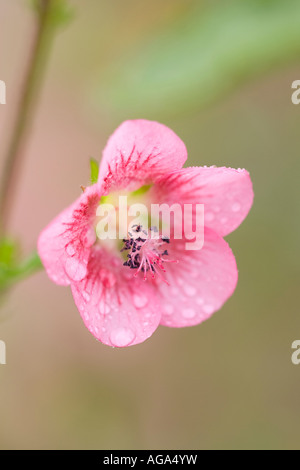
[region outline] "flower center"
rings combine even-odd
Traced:
[[[166,272],[164,265],[165,262],[178,263],[178,260],[171,260],[166,258],[169,254],[166,245],[170,243],[169,237],[159,235],[157,227],[150,227],[149,231],[143,229],[142,225],[133,225],[128,233],[128,238],[123,239],[124,245],[120,252],[130,250],[126,257],[128,258],[123,264],[123,265],[136,270],[134,277],[136,277],[140,271],[143,273],[143,277],[146,282],[149,276],[153,279],[157,277],[169,284],[164,278],[162,274]]]

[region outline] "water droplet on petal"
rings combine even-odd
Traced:
[[[86,312],[83,312],[84,319],[87,321],[89,319],[89,315],[88,312],[84,311]]]
[[[84,238],[84,245],[88,247],[90,247],[95,243],[96,239],[96,234],[94,229],[92,228],[88,230],[87,231]]]
[[[107,302],[105,302],[102,298],[99,303],[99,310],[101,314],[108,314],[110,311],[110,307]]]
[[[123,347],[127,346],[131,344],[135,338],[135,334],[131,329],[127,328],[120,327],[112,331],[110,335],[111,344],[117,347]]]
[[[89,302],[90,298],[90,295],[85,291],[82,292],[82,297],[83,297],[85,301]]]
[[[234,203],[231,208],[233,212],[239,212],[241,208],[241,205],[238,203]]]
[[[81,263],[78,259],[73,257],[74,258],[67,258],[65,266],[65,270],[68,276],[74,281],[79,281],[83,279],[85,277],[87,269],[85,264]]]
[[[204,301],[201,297],[197,297],[199,298],[196,298],[196,303],[199,305],[203,305]]]
[[[187,319],[191,319],[191,318],[195,317],[196,313],[195,310],[194,310],[190,308],[186,309],[185,308],[182,312],[182,316]]]
[[[76,252],[76,251],[73,245],[71,243],[67,245],[66,248],[66,252],[69,256],[73,257]]]
[[[167,305],[164,305],[163,309],[165,314],[167,315],[171,315],[174,311],[174,309],[173,305],[169,304],[165,304]]]
[[[204,312],[208,315],[212,314],[215,309],[214,309],[213,305],[207,304],[206,306],[205,304],[202,308]]]
[[[222,217],[221,219],[221,223],[224,224],[226,224],[228,220],[227,217]]]
[[[148,302],[148,298],[145,296],[144,295],[140,295],[134,294],[133,297],[133,302],[136,308],[141,308],[145,307]]]
[[[197,291],[195,287],[190,285],[185,285],[184,287],[184,291],[186,295],[191,297],[195,295]]]

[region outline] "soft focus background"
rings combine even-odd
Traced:
[[[70,289],[56,286],[42,272],[19,284],[1,305],[0,337],[7,345],[7,366],[0,366],[0,448],[117,449],[196,449],[300,448],[300,368],[291,363],[291,343],[300,337],[299,293],[300,187],[299,141],[300,107],[291,103],[291,83],[300,77],[300,0],[154,0],[150,2],[135,0],[73,0],[73,20],[57,34],[33,126],[26,149],[10,225],[11,232],[20,238],[25,253],[35,248],[38,233],[56,214],[80,195],[80,185],[89,183],[89,156],[99,159],[107,138],[122,120],[130,118],[156,119],[174,129],[187,145],[190,165],[214,165],[246,168],[251,172],[256,199],[249,216],[238,230],[227,238],[236,256],[239,269],[239,282],[236,292],[223,308],[204,324],[186,329],[159,328],[149,341],[123,350],[112,349],[97,342],[84,326],[72,299]],[[0,131],[1,157],[14,117],[20,84],[30,52],[36,18],[25,0],[0,0],[0,79],[5,80],[8,88],[7,106],[0,105]]]

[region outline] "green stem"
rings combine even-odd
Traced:
[[[41,261],[37,253],[35,252],[17,266],[12,268],[8,268],[5,273],[4,279],[1,279],[0,292],[6,291],[9,287],[26,278],[43,268]]]
[[[53,36],[53,30],[52,11],[51,4],[53,0],[39,0],[37,4],[38,18],[38,24],[33,46],[31,57],[29,61],[28,66],[18,107],[17,120],[12,134],[4,164],[4,170],[2,174],[0,188],[0,199],[1,231],[5,234],[8,216],[10,212],[13,201],[14,189],[16,186],[16,180],[19,172],[22,156],[24,152],[26,136],[31,123],[38,95],[40,90],[45,67]]]

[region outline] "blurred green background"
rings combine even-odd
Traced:
[[[187,145],[189,156],[188,165],[211,165],[241,167],[249,170],[254,184],[255,202],[250,214],[241,227],[227,238],[237,258],[239,281],[235,294],[209,321],[196,327],[183,329],[159,328],[148,342],[126,349],[112,349],[97,342],[85,328],[74,304],[70,290],[53,285],[43,272],[19,284],[0,307],[0,337],[7,345],[7,365],[0,367],[0,448],[117,449],[288,449],[300,447],[300,368],[291,363],[291,343],[300,337],[299,293],[300,187],[299,139],[300,107],[291,103],[291,83],[300,78],[300,0],[153,0],[149,2],[134,0],[75,0],[70,2],[74,10],[72,21],[57,34],[36,116],[27,147],[10,228],[21,240],[25,251],[34,249],[38,233],[61,210],[80,195],[80,184],[88,184],[90,155],[99,159],[107,138],[122,120],[130,118],[156,119],[171,127]],[[35,23],[33,14],[25,0],[0,0],[0,79],[7,81],[7,105],[0,107],[1,154],[14,118],[22,74],[28,60]]]

